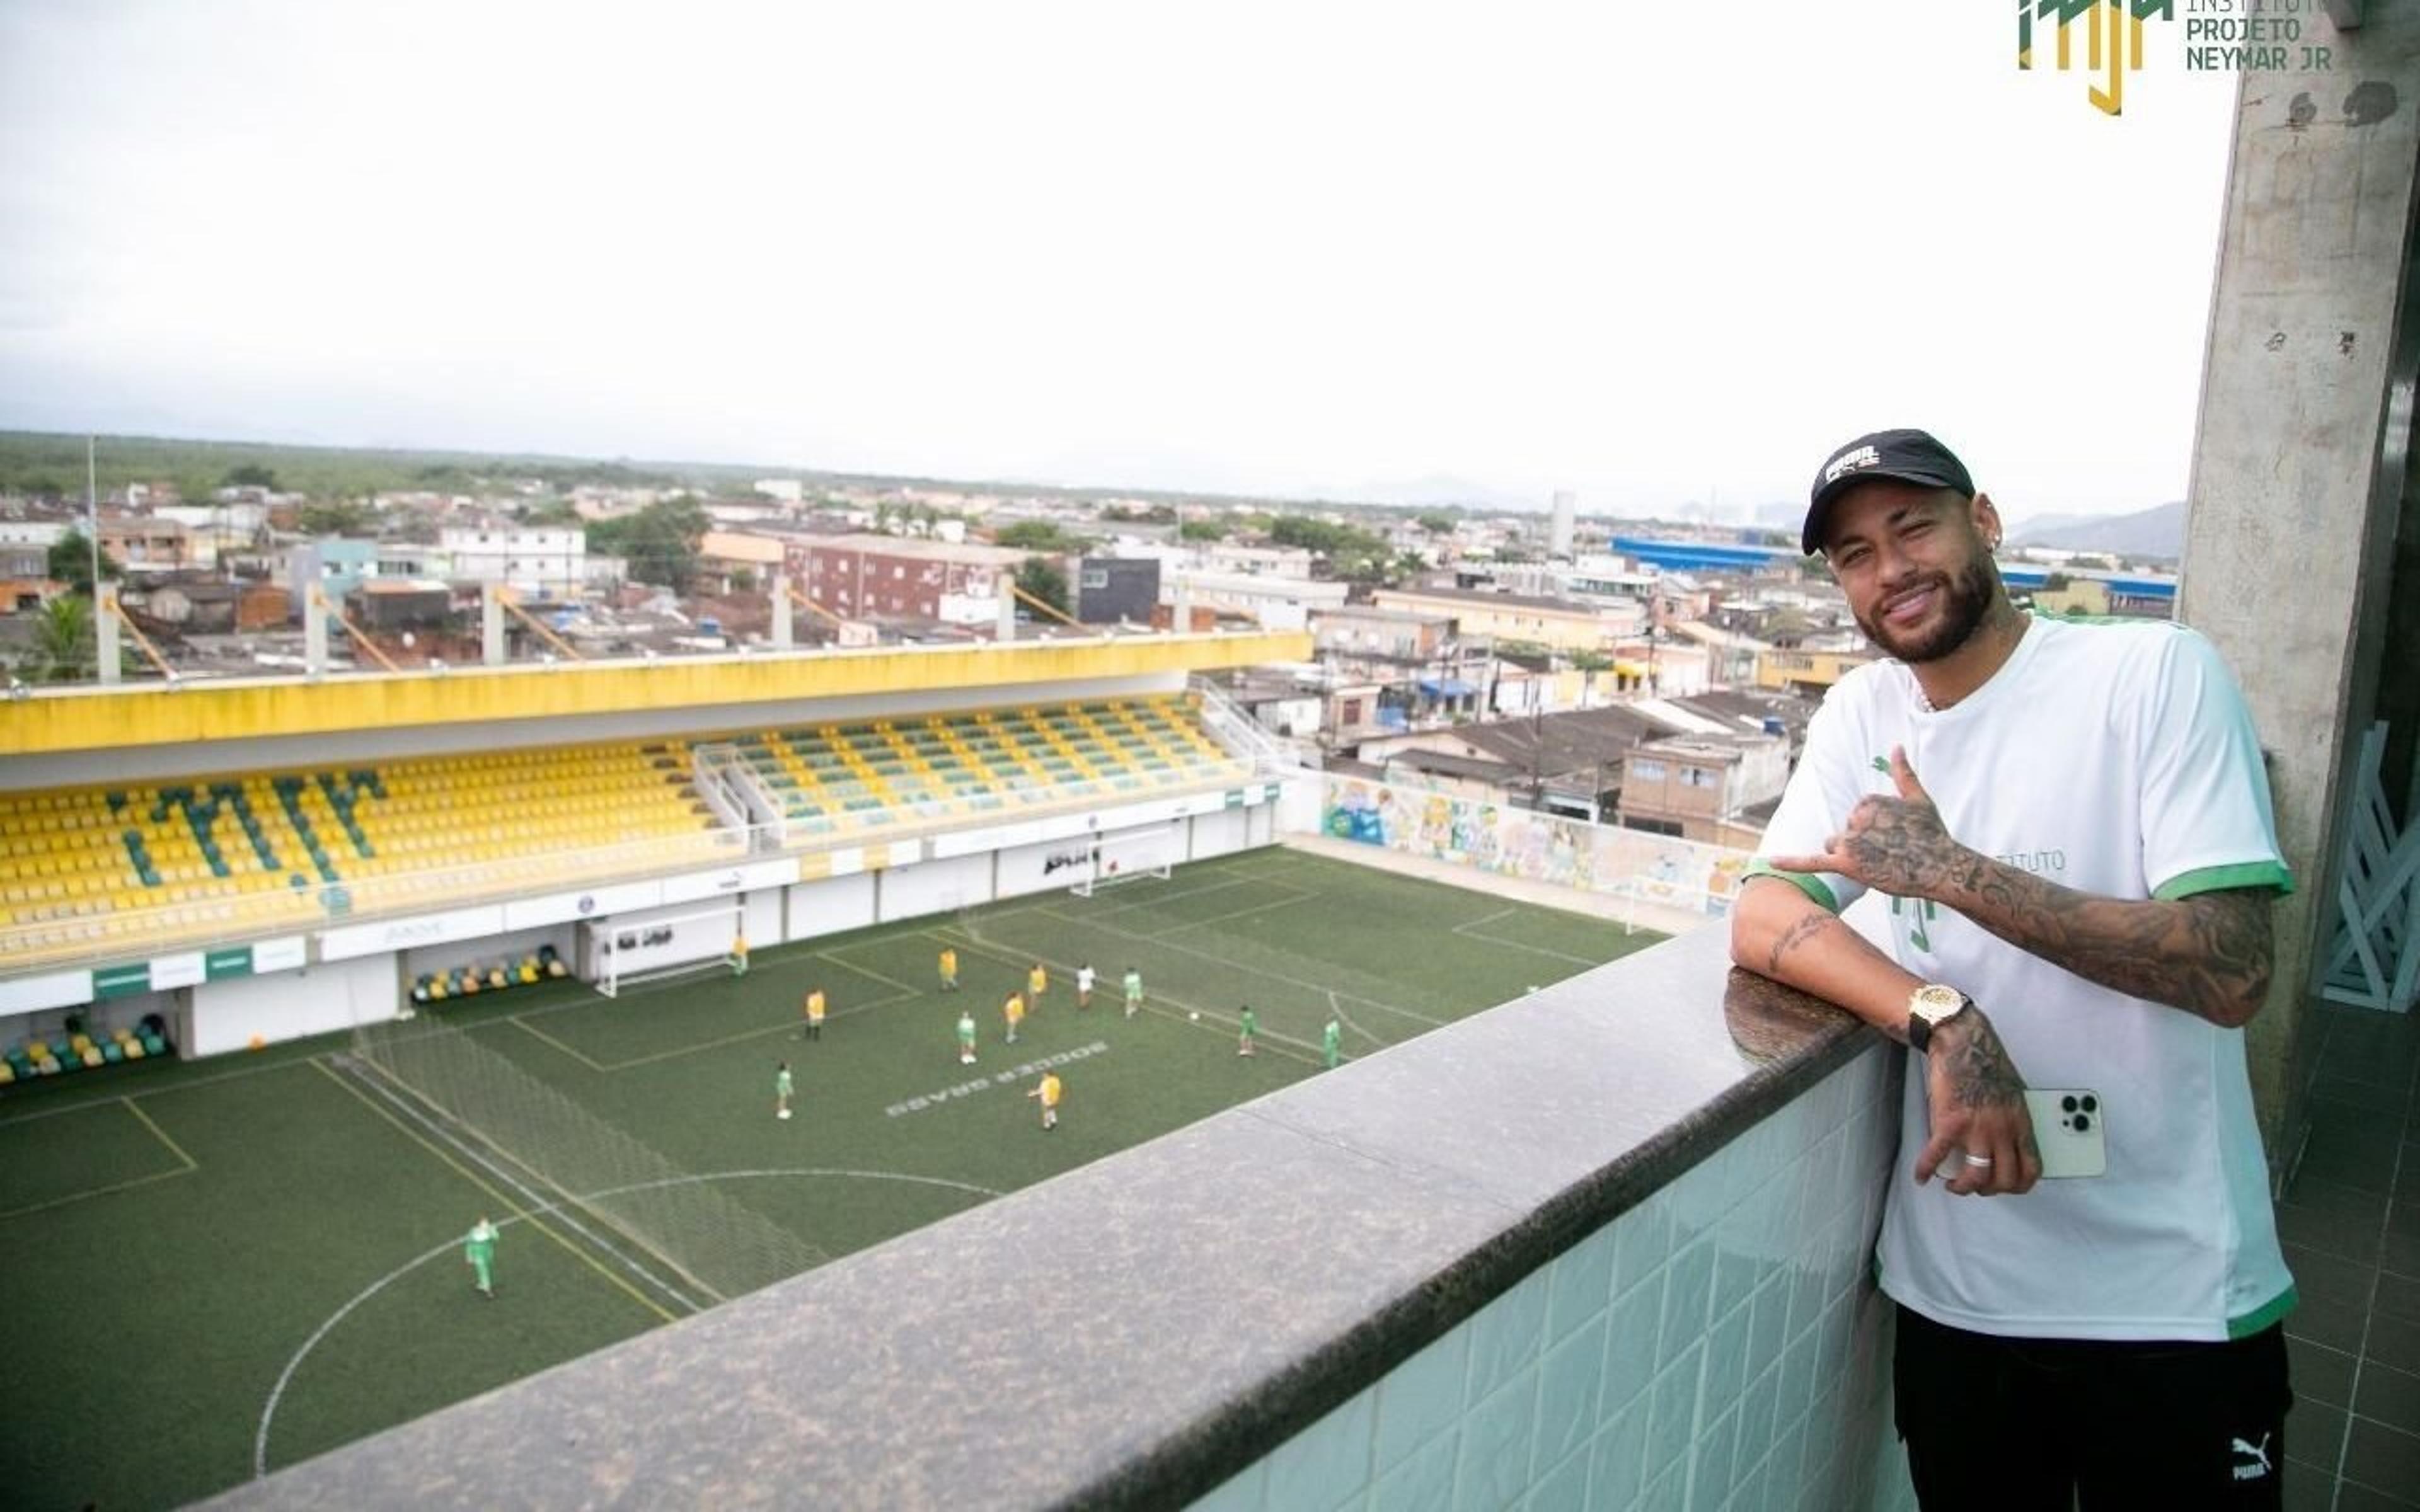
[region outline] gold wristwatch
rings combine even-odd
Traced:
[[[1906,1040],[1911,1047],[1921,1054],[1927,1050],[1934,1028],[1969,1008],[1973,1001],[1957,988],[1938,983],[1928,983],[1916,990],[1909,1000],[1909,1019],[1906,1028]]]

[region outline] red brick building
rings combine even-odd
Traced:
[[[1001,548],[861,533],[839,536],[791,538],[785,545],[784,564],[795,591],[814,605],[845,617],[915,617],[959,624],[985,624],[996,619],[1001,585],[1031,553]]]

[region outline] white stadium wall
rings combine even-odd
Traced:
[[[891,869],[877,874],[877,905],[879,920],[883,922],[956,910],[988,902],[992,897],[992,857],[988,854],[942,858]]]
[[[997,853],[996,897],[1004,899],[1052,889],[1065,889],[1089,874],[1091,851],[1095,836],[1090,831],[1057,840],[1005,849]]]
[[[1196,817],[1191,821],[1189,858],[1197,860],[1231,854],[1246,848],[1249,843],[1249,815],[1263,810],[1256,809],[1237,809]]]
[[[392,953],[359,957],[286,972],[199,983],[191,988],[190,1027],[179,1051],[190,1057],[244,1049],[256,1037],[270,1043],[394,1018],[399,1003],[396,958]]]
[[[797,941],[867,927],[876,922],[876,876],[873,873],[861,872],[794,885],[787,888],[787,924],[783,939]]]

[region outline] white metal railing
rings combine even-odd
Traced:
[[[1189,690],[1200,700],[1204,726],[1228,748],[1249,759],[1262,775],[1275,777],[1292,776],[1305,769],[1316,770],[1321,764],[1315,744],[1279,736],[1264,727],[1207,679],[1191,682]]]

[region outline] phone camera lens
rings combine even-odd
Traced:
[[[2063,1112],[2071,1114],[2078,1111],[2078,1103],[2076,1098],[2072,1096],[2062,1097],[2060,1105]]]
[[[2072,1127],[2079,1134],[2088,1131],[2091,1126],[2091,1119],[2089,1115],[2078,1113],[2072,1119]]]
[[[2097,1111],[2097,1098],[2086,1094],[2082,1100],[2081,1106],[2083,1112],[2089,1113]]]

